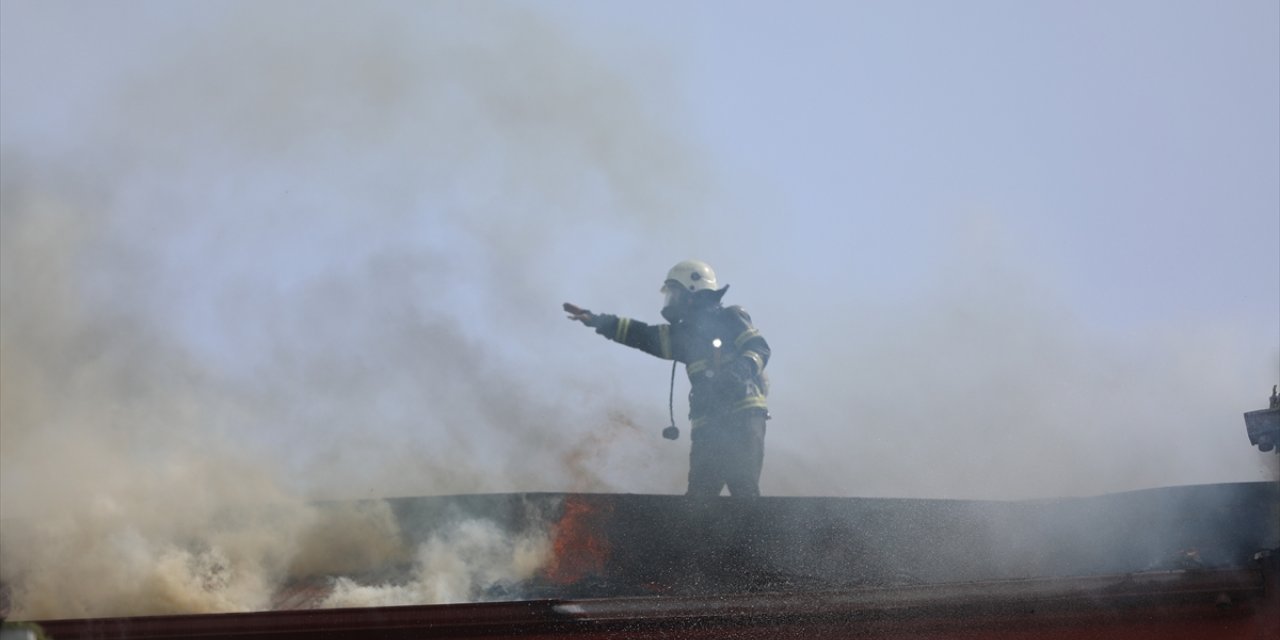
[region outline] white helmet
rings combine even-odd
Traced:
[[[692,292],[704,290],[715,290],[717,286],[716,276],[711,266],[704,262],[695,260],[686,260],[677,264],[669,270],[663,289],[665,293],[669,283],[675,283],[685,290]]]

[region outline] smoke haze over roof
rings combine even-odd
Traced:
[[[1264,479],[1277,463],[1249,448],[1239,414],[1262,406],[1280,374],[1280,192],[1280,72],[1274,3],[1187,3],[1140,24],[1133,9],[1107,14],[1090,51],[1067,55],[1090,27],[1077,18],[1048,29],[1060,6],[1012,25],[990,4],[962,24],[986,34],[942,30],[930,19],[887,8],[802,7],[779,35],[753,7],[732,30],[695,8],[663,39],[665,17],[645,14],[624,30],[627,9],[560,5],[271,3],[81,5],[6,1],[0,43],[3,308],[0,497],[5,517],[202,510],[238,501],[547,490],[682,492],[688,441],[665,443],[667,364],[608,344],[560,316],[561,301],[656,322],[659,278],[678,259],[705,258],[733,288],[726,301],[746,306],[776,352],[763,489],[769,494],[1018,498],[1092,494],[1153,486]],[[813,40],[787,59],[787,42]],[[723,27],[720,49],[702,38]]]

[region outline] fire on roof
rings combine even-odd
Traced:
[[[1092,497],[1026,502],[827,498],[696,499],[679,496],[535,493],[387,499],[407,547],[420,549],[419,557],[343,575],[298,576],[278,591],[268,612],[44,621],[42,627],[59,638],[172,638],[206,634],[280,638],[300,637],[324,628],[349,637],[561,637],[584,634],[588,637],[758,637],[845,637],[851,634],[952,637],[981,628],[992,637],[1076,637],[1083,631],[1102,637],[1270,637],[1280,626],[1275,557],[1268,552],[1280,548],[1280,485],[1265,482],[1164,488]],[[425,605],[412,599],[425,580],[422,558],[444,532],[476,520],[510,541],[541,531],[545,536],[541,565],[523,574],[486,575],[478,566],[462,603]],[[342,592],[400,596],[352,609],[333,597]]]

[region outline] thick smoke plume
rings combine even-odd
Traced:
[[[549,274],[582,272],[577,259],[555,260],[573,246],[589,253],[596,237],[656,223],[642,212],[676,212],[697,196],[679,146],[646,112],[630,86],[534,16],[442,5],[420,11],[410,32],[399,16],[372,10],[360,19],[378,30],[360,32],[334,13],[278,32],[291,13],[254,7],[215,18],[212,32],[114,79],[70,139],[47,140],[39,153],[6,128],[3,164],[3,421],[3,574],[19,617],[89,616],[259,609],[288,577],[352,569],[320,565],[341,557],[358,564],[415,553],[422,577],[407,588],[424,601],[459,598],[476,587],[470,581],[522,576],[538,564],[541,550],[533,537],[478,570],[445,559],[496,553],[494,533],[473,521],[414,551],[403,549],[378,513],[320,514],[303,500],[563,488],[605,490],[618,485],[574,444],[582,433],[610,425],[611,394],[590,393],[585,372],[559,383],[537,372],[546,337],[562,326],[558,316],[527,311],[557,305]],[[351,602],[362,592],[343,585],[335,599]]]
[[[353,578],[339,577],[321,606],[327,607],[358,607],[471,602],[511,596],[511,589],[532,577],[547,562],[548,540],[545,531],[514,535],[490,521],[479,519],[466,519],[452,524],[419,546],[415,555],[410,579],[393,582],[365,584]]]

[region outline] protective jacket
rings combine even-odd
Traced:
[[[741,411],[752,410],[767,411],[766,400],[768,385],[764,370],[770,356],[770,349],[766,341],[754,327],[747,312],[739,306],[722,307],[718,304],[692,312],[688,317],[671,324],[650,325],[633,319],[598,313],[594,324],[596,332],[610,339],[664,359],[685,363],[691,388],[689,394],[689,417],[693,430],[709,421]]]

